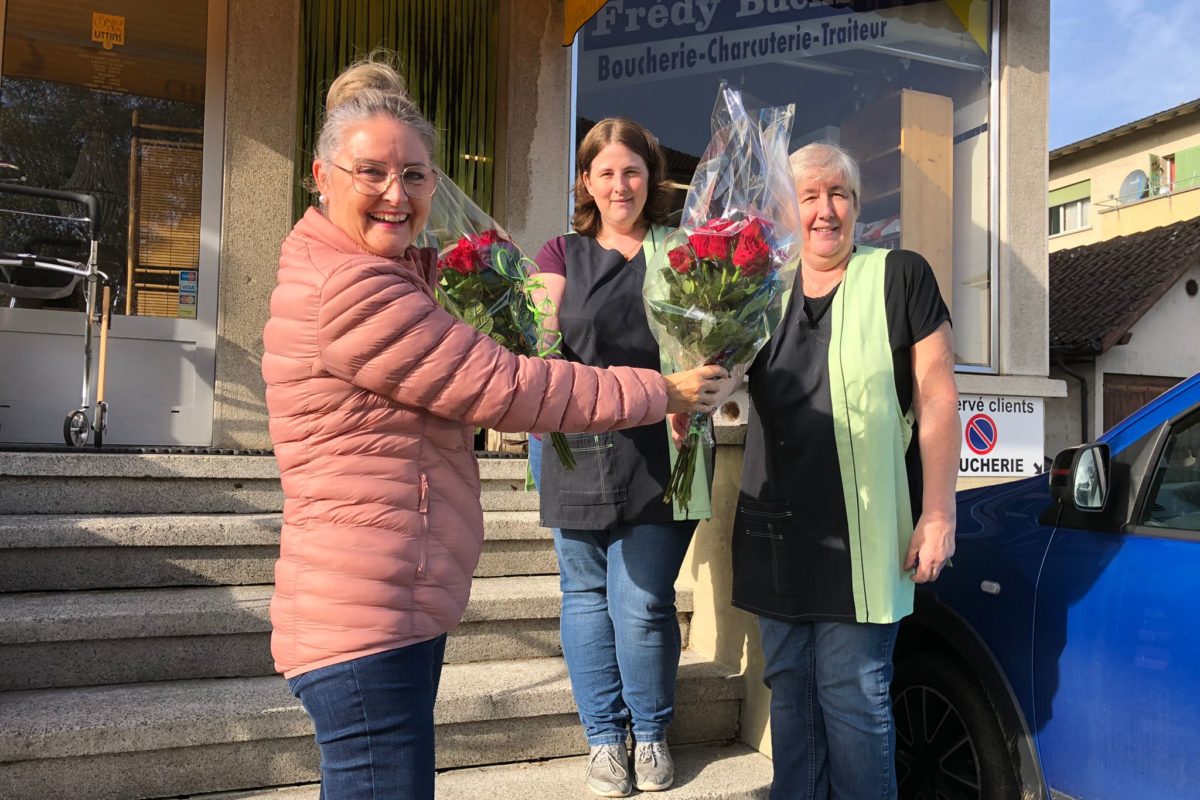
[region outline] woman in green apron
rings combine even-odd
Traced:
[[[802,241],[800,287],[790,298],[780,324],[749,370],[750,405],[742,485],[733,533],[733,604],[758,616],[764,652],[764,680],[770,688],[774,775],[771,800],[896,797],[895,736],[889,695],[893,650],[900,619],[912,611],[914,583],[935,580],[953,553],[959,427],[949,314],[928,262],[915,252],[854,246],[860,194],[859,168],[848,154],[834,145],[814,144],[799,149],[790,159],[800,207]]]

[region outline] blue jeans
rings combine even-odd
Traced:
[[[299,698],[314,724],[321,758],[321,800],[392,800],[399,797],[420,800],[434,797],[434,710],[446,641],[444,634],[431,640],[313,670],[288,680],[289,689]]]
[[[893,654],[899,624],[819,623],[789,623],[758,617],[765,660],[764,682],[771,690],[771,729],[774,771],[770,800],[893,800],[897,795],[895,764],[895,730],[889,691],[893,675]]]
[[[697,522],[687,522],[633,525],[605,530],[557,530],[553,532],[563,594],[560,633],[573,692],[589,745],[625,743],[631,726],[635,742],[663,741],[674,714],[675,687],[681,643],[673,588]],[[530,466],[536,483],[540,481],[541,443],[530,437]]]
[[[563,597],[560,629],[563,649],[574,695],[589,744],[625,743],[630,723],[635,742],[663,741],[674,714],[675,686],[682,642],[676,613],[674,584],[695,527],[695,521],[666,524],[643,524],[598,531],[554,530]]]

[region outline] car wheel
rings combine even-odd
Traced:
[[[1018,800],[1021,796],[1015,765],[1006,745],[1003,731],[982,687],[950,659],[924,653],[897,664],[892,688],[897,744],[897,777],[900,800]]]

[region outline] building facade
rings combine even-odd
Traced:
[[[795,104],[792,147],[821,139],[842,142],[864,165],[862,242],[916,249],[930,259],[952,312],[964,428],[963,486],[1041,471],[1044,401],[1066,391],[1050,374],[1045,190],[1049,4],[1006,0],[918,0],[907,2],[732,0],[609,0],[563,48],[565,9],[561,0],[415,0],[379,6],[333,0],[112,0],[101,15],[79,1],[0,0],[0,161],[14,164],[27,183],[97,193],[105,204],[100,263],[118,284],[107,354],[108,444],[269,448],[259,360],[280,243],[307,199],[299,180],[308,170],[314,101],[339,67],[381,43],[406,48],[410,87],[446,135],[438,159],[530,252],[568,227],[574,145],[593,122],[612,114],[632,116],[652,129],[672,154],[672,182],[685,186],[706,142],[716,86],[724,79],[769,104]],[[5,296],[0,306],[0,445],[57,443],[63,416],[78,398],[82,323],[77,300]],[[726,419],[718,452],[713,522],[702,527],[681,579],[695,586],[691,647],[754,672],[754,626],[728,606],[728,539],[740,470],[743,405]],[[70,209],[43,202],[0,214],[0,250],[79,246],[70,220],[52,219],[49,233],[35,227],[49,217],[71,217]],[[746,740],[766,750],[766,694],[753,680],[741,727]]]
[[[1049,248],[1051,252],[1095,243],[1200,216],[1200,176],[1200,99],[1175,107],[1051,151],[1049,158]]]
[[[1200,217],[1200,101],[1192,101],[1051,151],[1049,159],[1050,340],[1051,374],[1067,382],[1069,396],[1048,402],[1046,409],[1046,453],[1093,438],[1170,387],[1200,369],[1200,352],[1181,344],[1194,339],[1200,261],[1195,244]]]
[[[583,27],[573,47],[561,48],[561,2],[462,2],[490,45],[491,99],[477,102],[493,134],[482,153],[473,141],[441,156],[446,162],[470,158],[490,165],[486,202],[528,250],[567,227],[572,147],[592,121],[616,113],[640,118],[678,157],[672,179],[683,184],[707,139],[708,117],[719,80],[730,80],[770,104],[796,104],[792,145],[818,139],[840,140],[863,160],[866,192],[860,237],[865,241],[918,249],[933,263],[955,318],[956,350],[964,392],[1035,397],[1053,395],[1040,321],[1047,319],[1043,220],[1025,200],[1045,174],[1037,134],[1045,117],[1045,7],[963,0],[898,3],[609,2]],[[320,95],[312,64],[328,60],[331,43],[346,57],[369,51],[371,29],[404,26],[404,18],[359,20],[362,31],[330,35],[330,14],[352,14],[352,4],[320,0],[195,0],[170,6],[125,0],[99,15],[83,4],[5,0],[0,160],[16,164],[28,184],[89,190],[102,199],[101,266],[118,284],[106,361],[111,444],[266,447],[258,355],[277,249],[297,210],[297,179],[308,169],[303,132],[315,116],[305,93]],[[77,393],[81,349],[77,300],[8,299],[0,315],[5,386],[0,411],[0,441],[57,443],[61,417]],[[19,249],[40,237],[72,238],[61,221],[48,231],[7,214],[3,250]],[[414,77],[415,94],[427,93],[436,119],[452,86],[427,89]],[[450,42],[409,63],[459,59]],[[21,209],[51,214],[66,212],[42,203]]]

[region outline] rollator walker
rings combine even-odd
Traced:
[[[96,447],[102,446],[107,427],[108,405],[104,400],[105,368],[108,330],[110,322],[112,285],[109,277],[98,269],[100,206],[98,199],[89,194],[32,187],[19,183],[0,181],[0,212],[87,223],[87,259],[85,263],[28,252],[0,251],[0,294],[9,297],[9,306],[15,306],[18,299],[53,300],[71,296],[80,281],[84,281],[83,368],[80,406],[68,412],[63,423],[63,438],[68,447],[82,447],[91,439]],[[3,207],[3,194],[49,200],[81,206],[87,211],[84,217],[40,213],[21,209]],[[69,277],[65,285],[41,286],[37,280],[30,280],[39,270]],[[94,329],[99,325],[99,349],[94,410],[91,403]],[[0,165],[14,170],[11,165]]]

